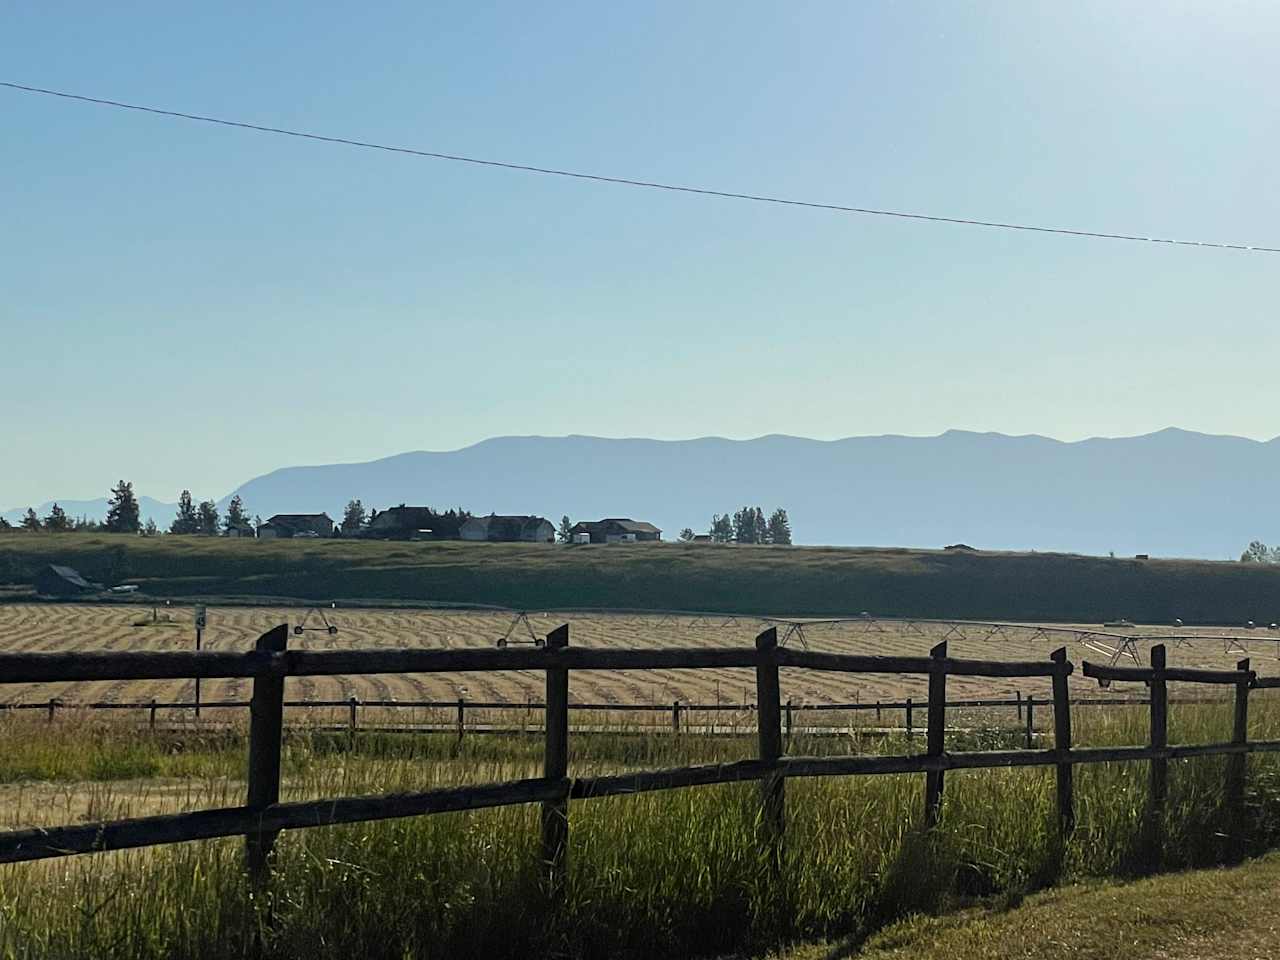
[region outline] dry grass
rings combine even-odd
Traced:
[[[0,650],[187,650],[194,644],[191,607],[160,608],[160,616],[172,617],[173,627],[135,626],[150,617],[150,608],[118,605],[54,604],[0,605]],[[512,614],[500,612],[446,612],[394,609],[341,609],[328,612],[340,633],[309,632],[289,638],[292,646],[311,649],[409,647],[490,647],[511,627]],[[291,678],[286,694],[290,699],[433,700],[495,700],[519,703],[542,698],[544,677],[538,672]],[[574,645],[626,647],[750,645],[764,624],[754,617],[666,618],[657,615],[559,613],[552,611],[529,614],[535,631],[540,636],[561,623],[569,623]],[[709,703],[748,704],[754,700],[754,678],[749,670],[574,672],[570,695],[575,702],[631,704]],[[926,696],[925,679],[890,675],[856,676],[789,669],[783,673],[783,697],[801,703],[888,701]],[[864,654],[924,654],[945,635],[945,627],[855,623],[806,626],[804,640],[811,649]],[[11,686],[0,689],[0,702],[43,701],[55,696],[70,702],[104,701],[189,700],[193,692],[191,681],[149,681]],[[968,639],[949,639],[951,654],[959,657],[1014,660],[1045,659],[1053,648],[1065,644],[1073,661],[1106,659],[1065,636],[1033,639],[1033,628],[986,639],[971,629]],[[206,650],[248,650],[259,634],[282,622],[299,623],[306,611],[298,608],[213,607],[204,636]],[[1019,692],[1048,698],[1048,680],[1015,681],[954,677],[948,683],[949,698],[1004,697]],[[1217,639],[1170,647],[1170,662],[1182,666],[1228,667],[1241,655]],[[1251,642],[1255,668],[1264,674],[1280,673],[1280,635],[1259,629]],[[245,700],[249,694],[248,680],[205,681],[204,700]],[[1098,687],[1077,674],[1072,682],[1075,695],[1098,696]],[[849,715],[812,714],[808,717],[844,724]],[[1109,694],[1141,695],[1143,688],[1116,686]],[[448,714],[422,714],[404,720],[448,720]],[[1207,629],[1198,632],[1213,638],[1242,631]],[[1135,632],[1157,634],[1169,629],[1148,627]],[[334,711],[330,721],[342,721],[342,711]],[[514,635],[528,639],[523,625]]]

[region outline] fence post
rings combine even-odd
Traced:
[[[1025,732],[1025,747],[1029,750],[1033,748],[1034,740],[1034,695],[1028,694],[1025,700],[1026,711],[1025,712],[1026,723]]]
[[[457,715],[456,719],[457,735],[457,740],[459,745],[463,742],[465,726],[465,698],[459,697],[457,703]]]
[[[1057,804],[1060,834],[1065,838],[1074,830],[1075,820],[1073,786],[1073,766],[1065,760],[1072,746],[1072,737],[1068,680],[1070,666],[1068,662],[1066,648],[1059,648],[1050,655],[1056,667],[1052,677],[1052,686],[1054,702],[1054,725],[1055,747],[1059,760],[1056,769]]]
[[[566,780],[568,772],[568,669],[563,667],[548,667],[546,671],[544,777],[550,780]],[[563,890],[568,838],[568,792],[563,797],[541,803],[541,841],[547,891],[552,898],[558,898]],[[547,634],[544,649],[550,654],[567,647],[569,642],[569,628],[566,623]]]
[[[912,698],[908,697],[905,702],[906,733],[909,745],[913,737],[913,703]]]
[[[793,702],[789,698],[785,705],[785,731],[787,743],[790,744],[793,731]]]
[[[1151,759],[1149,770],[1149,796],[1146,827],[1148,866],[1153,871],[1158,869],[1162,851],[1163,815],[1167,794],[1168,761],[1164,756]],[[1150,682],[1150,747],[1161,751],[1167,747],[1167,682],[1165,678],[1166,658],[1166,647],[1162,644],[1151,647],[1151,662],[1155,674]]]
[[[157,702],[155,698],[152,698],[150,702],[149,711],[149,729],[154,730],[156,726]]]
[[[928,698],[926,756],[941,758],[944,748],[946,687],[946,673],[942,662],[947,656],[947,644],[945,640],[930,650],[931,663],[928,681]],[[944,787],[944,772],[940,769],[926,770],[924,819],[926,829],[933,827],[938,819]]]
[[[55,717],[55,712],[58,705],[58,701],[56,697],[50,697],[48,704],[48,722],[53,724]]]
[[[1229,821],[1228,857],[1233,862],[1242,859],[1245,846],[1245,806],[1244,799],[1247,764],[1247,753],[1229,754],[1227,769],[1226,797]],[[1232,744],[1246,746],[1248,739],[1248,699],[1250,687],[1250,679],[1236,683],[1235,694]],[[1237,662],[1237,670],[1250,671],[1250,660],[1246,658]]]
[[[1020,689],[1015,691],[1016,704],[1017,718],[1020,723],[1023,719],[1023,715],[1022,694]]]
[[[349,698],[348,707],[349,705],[349,731],[354,734],[357,728],[357,713],[358,699],[354,695]]]
[[[250,706],[250,734],[248,768],[247,806],[260,811],[279,801],[283,717],[284,675],[254,676]],[[246,835],[246,865],[251,878],[258,885],[265,883],[268,875],[268,859],[278,831],[260,831]],[[287,646],[289,632],[286,624],[277,627],[258,638],[255,649],[260,652],[283,652]]]
[[[681,705],[679,700],[674,700],[672,707],[672,715],[671,719],[672,725],[672,733],[678,735],[681,731]]]
[[[877,699],[875,706],[876,722],[880,723],[882,719],[881,714],[881,702]]]
[[[779,675],[776,653],[778,641],[776,628],[769,628],[756,637],[756,648],[759,655],[756,665],[758,744],[759,759],[767,764],[777,764],[783,752]],[[781,880],[785,823],[785,801],[784,780],[780,771],[774,770],[765,774],[761,782],[761,840],[771,873],[769,880],[774,886],[773,900],[779,907],[779,918],[785,918],[786,911],[783,905],[787,894]]]

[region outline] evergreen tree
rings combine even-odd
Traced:
[[[202,502],[198,505],[197,522],[197,534],[204,536],[217,536],[219,531],[219,514],[213,501],[207,500]]]
[[[140,528],[140,516],[139,505],[133,491],[132,483],[121,479],[116,486],[112,488],[108,506],[108,511],[103,528],[106,532],[119,533],[137,533]]]
[[[44,520],[44,528],[49,531],[57,533],[70,531],[71,526],[65,511],[55,502],[52,506],[50,513]]]
[[[792,536],[787,511],[779,506],[771,515],[768,522],[768,538],[770,543],[781,545],[792,545]]]
[[[188,535],[196,533],[199,526],[198,516],[189,490],[184,489],[180,496],[177,514],[170,527],[169,533]]]
[[[7,519],[0,515],[0,531],[11,531],[13,528],[11,523]]]
[[[142,532],[142,536],[152,537],[158,535],[159,531],[154,519],[148,518]]]
[[[41,530],[41,523],[33,508],[28,509],[21,522],[21,527],[25,530],[35,532]]]
[[[346,507],[340,529],[345,533],[352,533],[361,530],[366,524],[366,512],[360,499],[351,499]]]
[[[1271,557],[1271,552],[1265,543],[1257,540],[1251,542],[1240,558],[1242,562],[1266,563],[1270,561]]]
[[[558,532],[558,538],[561,543],[567,543],[571,541],[572,537],[571,529],[572,525],[569,517],[566,514],[561,520]]]
[[[96,532],[103,529],[103,525],[85,515],[80,516],[71,521],[70,528],[73,532]]]
[[[708,532],[714,542],[726,543],[734,540],[734,523],[728,514],[723,515],[715,514]]]
[[[764,535],[763,522],[763,512],[758,508],[745,506],[733,515],[733,538],[737,543],[752,544],[761,543]]]
[[[228,504],[227,513],[223,523],[223,531],[227,532],[238,527],[248,524],[248,518],[244,508],[242,498],[237,493]]]

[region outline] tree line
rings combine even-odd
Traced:
[[[17,528],[25,531],[57,533],[76,532],[118,533],[153,536],[161,532],[154,520],[149,518],[145,524],[141,521],[139,504],[131,482],[123,480],[111,488],[106,518],[102,522],[84,517],[71,518],[57,502],[52,503],[49,513],[42,519],[33,508],[28,508]],[[225,517],[221,516],[212,499],[195,503],[189,490],[184,489],[180,496],[176,515],[166,531],[173,534],[216,536],[238,528],[252,526],[240,496],[236,495],[229,503]],[[15,526],[0,516],[0,531],[13,530]]]
[[[713,542],[728,543],[792,545],[792,534],[787,511],[779,506],[766,518],[761,506],[745,506],[733,513],[714,514],[707,534]],[[696,536],[691,528],[685,528],[679,536],[682,541],[691,541]]]

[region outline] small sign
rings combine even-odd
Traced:
[[[197,629],[205,629],[207,621],[206,607],[202,605],[195,608],[195,625]]]

